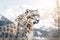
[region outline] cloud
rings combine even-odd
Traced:
[[[22,14],[22,10],[21,7],[20,9],[18,5],[18,7],[16,6],[12,6],[14,7],[9,7],[2,12],[1,13],[1,14],[11,21],[14,21],[17,16],[21,14]]]
[[[27,9],[29,9],[36,10],[37,8],[31,5],[25,4],[23,4],[22,7],[23,8],[26,10]]]

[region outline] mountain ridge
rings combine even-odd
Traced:
[[[0,13],[0,26],[2,26],[12,23],[11,21],[2,15]]]

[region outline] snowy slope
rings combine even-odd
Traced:
[[[6,24],[12,23],[12,22],[0,14],[0,26],[1,26],[8,25]]]

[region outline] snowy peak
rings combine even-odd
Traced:
[[[6,25],[13,22],[11,22],[11,21],[6,18],[2,15],[0,13],[0,26],[2,26]]]

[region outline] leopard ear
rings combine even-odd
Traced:
[[[27,9],[26,12],[27,13],[28,13],[32,10]]]

